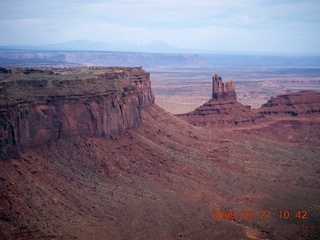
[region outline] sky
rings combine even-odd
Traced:
[[[118,41],[162,41],[170,45],[181,48],[202,49],[215,51],[286,52],[320,52],[320,0],[314,0],[161,0],[32,0],[0,0],[0,45],[25,45],[50,44],[78,40],[103,41],[107,42]]]

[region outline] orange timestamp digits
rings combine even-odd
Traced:
[[[305,210],[300,210],[296,212],[294,217],[296,217],[298,219],[306,220],[307,218],[307,211]],[[282,219],[289,219],[291,217],[291,213],[287,210],[282,211],[281,209],[279,212],[279,217]]]
[[[225,219],[234,220],[238,217],[244,219],[249,219],[247,220],[256,219],[260,219],[262,220],[271,218],[271,215],[275,216],[277,214],[271,214],[271,210],[261,210],[257,213],[253,210],[242,210],[239,214],[234,210],[213,210],[213,213],[212,218],[216,220],[219,219]],[[278,216],[280,219],[284,219],[286,220],[290,218],[294,218],[304,220],[306,220],[308,212],[305,210],[298,210],[300,211],[290,213],[290,211],[286,210],[282,210],[278,212]]]
[[[212,218],[215,219],[229,219],[234,220],[237,216],[237,214],[235,210],[223,210],[217,211],[219,210],[213,210],[213,214]]]

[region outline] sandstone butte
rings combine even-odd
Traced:
[[[155,104],[151,86],[150,75],[140,67],[89,67],[85,68],[0,68],[0,239],[14,240],[21,239],[117,239],[218,239],[222,240],[237,239],[319,239],[319,196],[320,192],[319,167],[320,146],[319,129],[319,93],[307,91],[283,95],[273,98],[259,109],[253,110],[237,101],[234,83],[230,81],[224,84],[218,75],[213,76],[212,99],[192,112],[177,117],[166,112]],[[203,126],[214,130],[198,127],[193,125]]]
[[[185,114],[178,114],[177,116],[191,124],[208,128],[240,126],[248,126],[261,123],[270,120],[268,117],[281,116],[291,116],[316,114],[320,113],[320,93],[312,91],[302,91],[288,94],[280,95],[275,98],[272,97],[267,103],[263,104],[261,108],[257,109],[253,109],[248,105],[244,105],[237,101],[235,88],[233,80],[229,80],[227,83],[223,83],[222,78],[216,74],[212,78],[212,98],[201,106],[190,112]]]
[[[151,90],[150,74],[145,72],[141,67],[131,68],[96,68],[46,69],[12,69],[0,68],[0,139],[1,145],[0,158],[5,158],[14,155],[24,148],[38,145],[53,140],[77,135],[98,136],[108,137],[112,134],[119,133],[125,129],[137,126],[141,123],[141,108],[148,107],[154,103],[154,96]]]

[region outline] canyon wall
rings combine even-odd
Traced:
[[[16,155],[25,148],[45,143],[62,138],[80,135],[108,137],[113,134],[119,133],[128,128],[138,126],[141,122],[141,108],[148,107],[154,103],[154,96],[151,90],[150,74],[144,71],[141,67],[123,68],[114,68],[100,67],[95,68],[51,69],[39,69],[16,68],[8,69],[2,68],[0,79],[0,159]]]

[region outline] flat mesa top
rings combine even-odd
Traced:
[[[120,94],[133,88],[134,86],[131,81],[133,76],[145,73],[141,67],[93,67],[71,68],[8,68],[0,67],[0,107],[1,107],[23,102],[29,102],[44,101],[48,99],[57,98],[101,95]]]
[[[102,75],[116,73],[121,73],[127,70],[132,70],[134,69],[141,70],[141,67],[131,67],[133,68],[125,67],[85,67],[63,68],[34,67],[31,68],[27,67],[0,67],[0,81],[30,80],[60,80],[83,79],[96,78]]]

